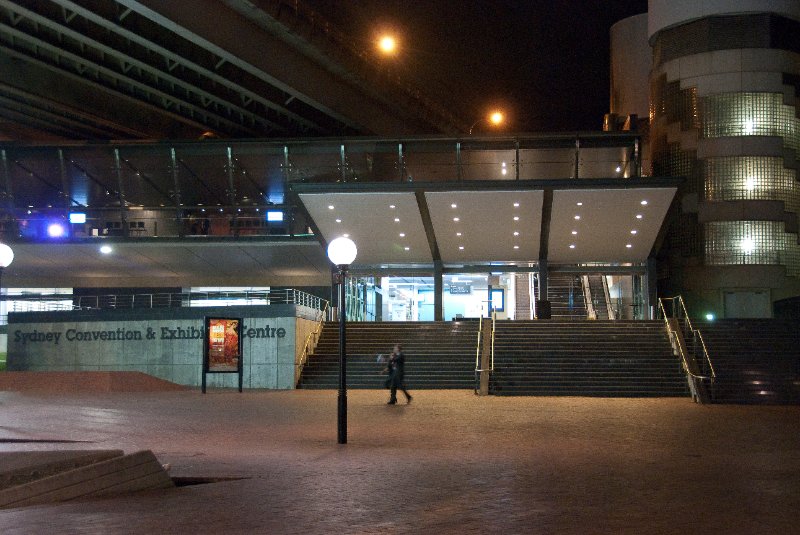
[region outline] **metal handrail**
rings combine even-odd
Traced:
[[[582,287],[587,310],[587,318],[591,320],[597,320],[597,314],[594,306],[594,302],[590,286],[588,275],[581,275],[581,281]]]
[[[715,381],[716,375],[704,342],[699,331],[693,330],[687,314],[685,318],[690,329],[693,335],[697,335],[701,342],[701,346],[703,350],[704,357],[708,363],[711,374],[710,376],[694,374],[688,366],[688,358],[680,344],[676,344],[681,357],[683,367],[685,372],[692,377],[696,379]],[[664,300],[673,300],[673,305],[676,298],[659,298],[659,308],[664,319],[667,330],[671,337],[677,337],[679,333],[672,328],[669,323],[670,316],[665,311]],[[682,300],[679,295],[679,298],[682,305]],[[685,311],[685,307],[682,309]]]
[[[480,371],[480,355],[482,335],[482,315],[479,319],[479,324],[477,340],[476,351],[476,358],[475,369],[476,373]]]
[[[480,380],[479,375],[481,371],[480,364],[480,356],[482,337],[482,320],[483,318],[482,315],[479,317],[478,332],[476,348],[476,357],[474,377],[474,393],[477,395],[479,391],[479,386]]]
[[[304,345],[303,350],[296,366],[297,366],[296,380],[299,382],[300,376],[309,356],[311,345],[311,340],[315,337],[317,341],[320,334],[326,318],[326,314],[329,306],[329,302],[325,301],[324,309],[318,310],[317,314],[318,318],[317,323],[314,330],[307,335]]]
[[[693,327],[682,296],[678,296],[669,298],[660,298],[659,301],[666,300],[670,300],[673,305],[673,315],[675,314],[674,309],[676,300],[677,301],[683,314],[682,318],[676,318],[685,320],[690,333],[699,339],[704,359],[708,366],[711,373],[710,379],[712,380],[716,378],[716,374],[712,363],[704,340],[701,332]],[[661,308],[662,314],[666,314],[662,303]]]
[[[611,300],[610,295],[607,279],[605,275],[601,275],[604,297],[608,314],[610,320],[614,320],[616,319]]]
[[[494,369],[494,349],[495,335],[496,317],[497,313],[496,309],[492,309],[492,319],[491,338],[491,342],[490,365],[490,370],[489,368],[490,374]]]

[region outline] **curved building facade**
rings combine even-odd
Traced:
[[[650,140],[653,175],[687,176],[673,209],[673,220],[661,253],[660,285],[665,293],[684,293],[695,312],[728,317],[770,317],[776,309],[800,297],[800,246],[798,242],[798,215],[800,211],[800,184],[798,180],[798,154],[800,150],[800,3],[793,1],[728,0],[706,3],[651,0],[648,21],[653,60],[650,78]]]

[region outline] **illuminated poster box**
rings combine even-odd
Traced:
[[[242,392],[243,361],[242,348],[242,318],[231,318],[205,317],[204,361],[202,383],[202,392],[206,392],[206,373],[239,373],[239,391]]]

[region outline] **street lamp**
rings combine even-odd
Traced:
[[[378,41],[378,47],[381,52],[385,55],[393,55],[396,51],[397,47],[397,43],[396,39],[392,36],[387,34],[380,37]]]
[[[333,240],[329,243],[327,251],[328,257],[338,270],[339,296],[338,302],[339,308],[339,379],[338,402],[338,444],[347,444],[347,410],[346,387],[346,326],[345,283],[348,267],[355,259],[357,255],[357,248],[354,242],[348,238],[341,237]]]
[[[2,292],[2,286],[1,279],[3,270],[11,264],[14,258],[14,254],[12,250],[8,245],[0,243],[0,295]]]
[[[505,121],[505,117],[502,111],[496,110],[492,112],[485,118],[480,118],[471,125],[469,129],[469,135],[472,135],[474,127],[479,123],[485,120],[491,125],[496,127],[500,125]]]

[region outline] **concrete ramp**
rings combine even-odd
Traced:
[[[0,474],[0,508],[13,508],[92,497],[106,496],[138,491],[174,487],[174,483],[153,453],[147,450],[125,455],[119,450],[40,452],[13,452],[0,454],[0,464],[3,468]]]
[[[141,372],[129,371],[72,371],[56,372],[34,371],[7,371],[0,374],[0,391],[29,391],[59,393],[126,392],[185,391],[188,387],[176,384]]]

